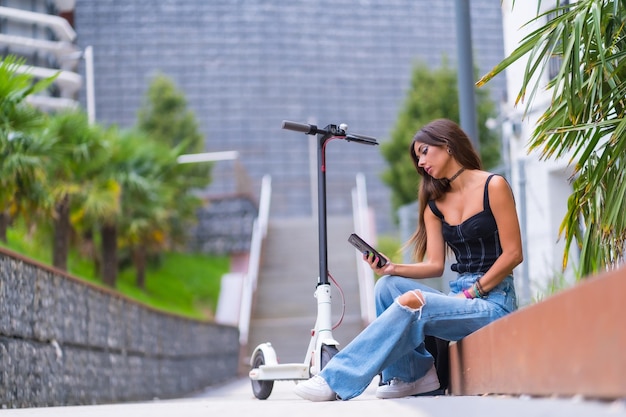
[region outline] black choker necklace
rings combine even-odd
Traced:
[[[451,183],[467,168],[463,167],[457,171],[457,172],[448,180],[450,184]]]

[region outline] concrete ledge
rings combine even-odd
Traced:
[[[507,394],[582,396],[607,399],[626,398],[626,299],[626,267],[618,270],[592,277],[539,303],[526,307],[483,328],[458,342],[450,344],[450,358],[451,394],[456,395],[474,395],[490,393]]]

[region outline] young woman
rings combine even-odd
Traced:
[[[414,249],[414,256],[419,262],[411,264],[397,264],[389,262],[382,268],[377,268],[377,259],[363,257],[377,274],[383,275],[375,285],[377,318],[340,352],[333,357],[319,374],[295,386],[296,395],[312,401],[348,400],[361,394],[378,374],[382,372],[382,383],[375,392],[378,398],[395,398],[426,393],[439,389],[439,384],[432,357],[424,347],[425,336],[432,336],[451,341],[456,341],[516,309],[517,305],[512,271],[523,260],[519,225],[512,191],[504,178],[482,170],[480,159],[467,136],[457,124],[447,119],[433,120],[417,132],[410,147],[410,153],[418,174],[422,177],[419,194],[419,225],[409,243]],[[444,294],[420,283],[418,279],[442,276],[447,246],[454,254],[456,261],[451,267],[458,275],[450,284],[450,293]]]

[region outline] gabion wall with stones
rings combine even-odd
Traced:
[[[237,376],[239,351],[238,332],[237,328],[187,319],[158,312],[103,289],[90,285],[4,250],[0,249],[0,408],[11,408],[94,404],[179,397]]]

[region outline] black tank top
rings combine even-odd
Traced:
[[[491,179],[496,174],[491,174],[487,179],[484,187],[483,210],[457,225],[452,226],[446,222],[443,215],[437,207],[434,200],[430,200],[428,204],[432,211],[442,222],[443,236],[446,243],[454,252],[457,262],[451,266],[452,270],[459,273],[467,273],[486,272],[495,262],[502,252],[498,232],[497,225],[489,204],[488,185]]]

